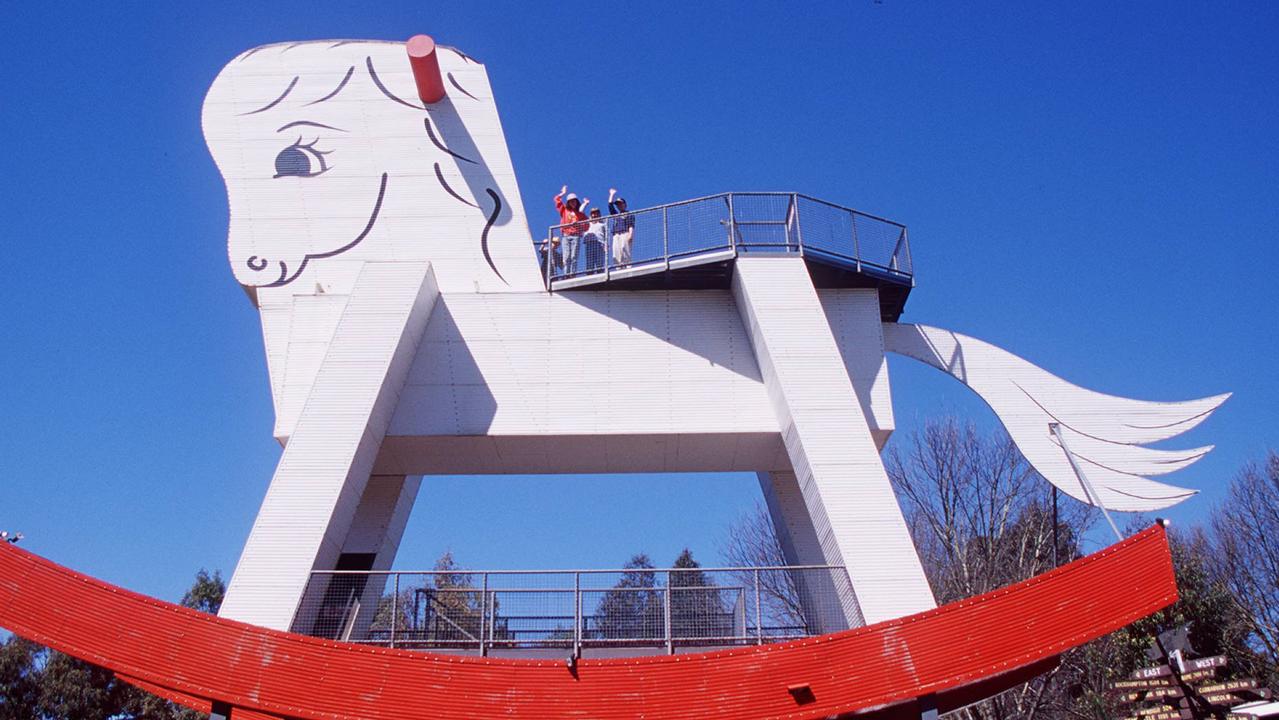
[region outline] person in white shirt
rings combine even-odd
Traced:
[[[627,203],[625,199],[617,196],[616,188],[610,188],[608,205],[611,215],[617,216],[612,219],[612,253],[615,266],[624,267],[632,263],[632,246],[634,235],[634,216],[627,212]]]
[[[583,239],[587,273],[593,273],[604,269],[604,263],[606,252],[606,237],[605,222],[601,215],[600,208],[595,208],[590,211],[588,224]]]

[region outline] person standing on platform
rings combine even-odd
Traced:
[[[590,203],[589,198],[584,201],[579,200],[575,193],[569,193],[565,184],[554,199],[556,209],[560,215],[562,240],[560,246],[562,258],[562,274],[569,277],[576,272],[576,264],[580,238],[585,226],[582,221],[586,220],[585,207]]]
[[[608,206],[611,215],[617,216],[612,219],[612,253],[615,266],[624,267],[632,263],[632,247],[634,235],[634,216],[627,212],[627,202],[624,198],[618,197],[616,188],[610,188]]]
[[[605,222],[598,207],[590,211],[589,222],[583,240],[587,273],[593,273],[604,269],[604,263],[606,252],[606,239]]]

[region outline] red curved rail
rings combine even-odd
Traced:
[[[732,718],[815,718],[865,713],[894,715],[911,709],[917,697],[931,696],[942,713],[1012,686],[1051,666],[1062,652],[1140,619],[1176,601],[1177,592],[1164,528],[1157,525],[1107,549],[1021,583],[926,612],[854,630],[791,642],[688,655],[579,661],[573,673],[561,662],[464,657],[367,647],[317,639],[226,620],[127,591],[73,571],[8,544],[0,543],[0,627],[103,667],[154,692],[208,712],[214,701],[233,709],[232,718],[334,720],[446,717],[470,718],[515,717],[665,718],[704,715]]]

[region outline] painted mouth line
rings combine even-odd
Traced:
[[[261,287],[277,287],[285,285],[293,281],[303,272],[310,261],[332,257],[346,252],[353,248],[365,239],[374,226],[379,216],[388,182],[388,173],[383,173],[381,177],[380,186],[376,201],[366,226],[351,242],[334,250],[322,253],[306,254],[294,272],[290,276],[286,261],[279,261],[280,275],[277,280]],[[265,268],[267,260],[261,260],[256,256],[251,256],[247,261],[248,267],[252,270],[258,271]]]

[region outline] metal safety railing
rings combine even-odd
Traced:
[[[583,648],[660,648],[673,653],[678,646],[722,646],[774,642],[829,632],[846,626],[846,609],[852,601],[852,589],[845,568],[838,566],[763,567],[524,571],[437,571],[385,572],[337,571],[313,573],[292,624],[295,632],[342,641],[398,648],[471,651],[485,654],[494,649],[566,648],[579,655]]]
[[[751,252],[791,252],[837,262],[858,272],[874,274],[908,284],[914,273],[906,227],[896,222],[797,193],[751,192],[726,193],[550,227],[547,236],[536,243],[547,289],[562,281],[573,280],[574,286],[719,260]]]

